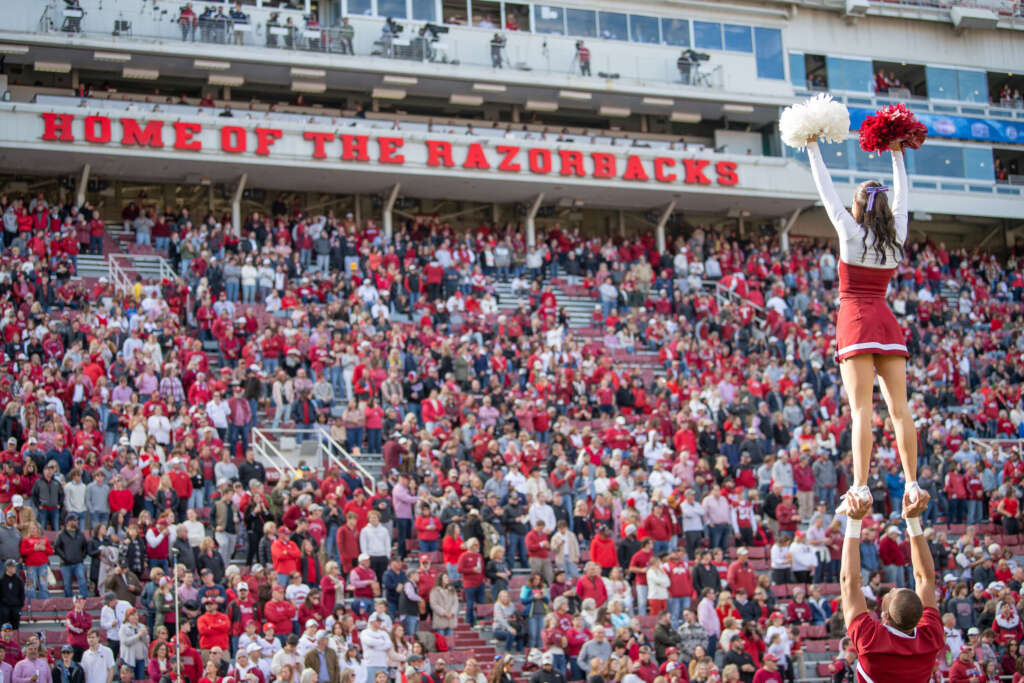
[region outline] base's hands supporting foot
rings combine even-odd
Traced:
[[[902,506],[903,510],[902,514],[903,518],[908,519],[912,517],[920,517],[927,508],[930,501],[930,495],[925,491],[916,486],[916,481],[912,484],[916,490],[916,497],[912,497],[911,487],[909,485],[904,493]]]
[[[870,490],[865,484],[861,486],[851,488],[842,496],[842,500],[836,511],[837,514],[849,515],[855,501],[865,503],[870,509],[873,499]]]
[[[916,505],[923,499],[926,507],[931,496],[920,487],[917,481],[912,481],[907,484],[905,488],[905,495],[911,504]]]

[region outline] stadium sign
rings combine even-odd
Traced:
[[[401,167],[409,161],[437,169],[549,176],[565,179],[611,179],[655,184],[714,185],[731,187],[739,184],[738,164],[733,161],[662,155],[619,154],[562,147],[521,146],[504,140],[456,142],[429,135],[422,139],[409,139],[394,132],[361,134],[314,130],[297,131],[258,125],[245,126],[228,123],[212,126],[195,121],[148,119],[94,115],[79,117],[74,114],[47,112],[41,114],[43,124],[42,141],[74,143],[83,141],[90,144],[188,152],[218,151],[230,155],[252,154],[262,157],[273,157],[278,141],[292,148],[298,142],[311,160],[333,160]]]

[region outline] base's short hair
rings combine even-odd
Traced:
[[[923,603],[915,592],[906,588],[902,588],[893,591],[888,602],[888,612],[891,625],[899,630],[909,632],[916,627],[923,613]]]

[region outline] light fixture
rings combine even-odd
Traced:
[[[231,67],[231,63],[226,61],[201,59],[194,59],[194,68],[203,70],[220,71],[226,70]]]
[[[219,86],[238,87],[243,85],[245,81],[244,77],[239,75],[221,74],[210,74],[208,78],[208,85]]]
[[[572,90],[560,90],[557,97],[564,99],[570,99],[584,101],[588,101],[592,98],[592,94],[588,92]]]
[[[405,99],[407,94],[406,90],[397,88],[385,88],[377,87],[372,90],[371,94],[374,99],[383,99],[400,100]]]
[[[528,99],[523,107],[528,111],[544,111],[549,112],[558,110],[558,106],[557,102],[546,101],[542,100],[530,100]]]
[[[104,51],[94,51],[94,60],[108,62],[128,62],[132,58],[130,54]]]
[[[754,112],[754,108],[752,105],[740,104],[724,104],[722,108],[724,112],[735,113],[745,113],[749,114]]]
[[[30,49],[28,45],[10,44],[0,44],[0,54],[26,54]]]
[[[140,80],[155,80],[159,78],[160,72],[155,69],[150,69],[125,67],[122,72],[122,78]]]
[[[71,70],[71,64],[67,62],[36,61],[34,64],[34,70],[39,72],[60,73],[69,73]]]
[[[674,105],[674,100],[668,98],[650,97],[643,97],[642,102],[645,104],[653,106],[664,106],[666,107]]]
[[[404,76],[388,74],[383,76],[382,82],[395,85],[416,85],[418,82],[418,78],[411,76]]]
[[[490,92],[506,92],[507,88],[504,84],[488,83],[481,83],[473,83],[473,89],[477,91]]]
[[[483,102],[483,97],[479,95],[455,94],[453,92],[449,99],[449,103],[454,105],[471,106],[480,106]]]
[[[299,78],[322,79],[326,77],[326,71],[322,69],[314,69],[298,67],[291,67],[291,78]]]
[[[670,115],[670,119],[672,122],[696,124],[701,122],[703,116],[699,113],[681,111],[673,111]]]
[[[326,92],[326,83],[319,81],[292,81],[290,89],[297,92],[318,94]]]
[[[631,115],[631,110],[628,108],[622,107],[602,106],[598,110],[599,115],[614,118],[625,118]]]

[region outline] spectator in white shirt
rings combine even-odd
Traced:
[[[90,629],[86,637],[90,647],[82,654],[81,663],[84,672],[84,683],[112,683],[115,667],[115,663],[112,651],[109,647],[100,644],[99,632],[95,629]]]

